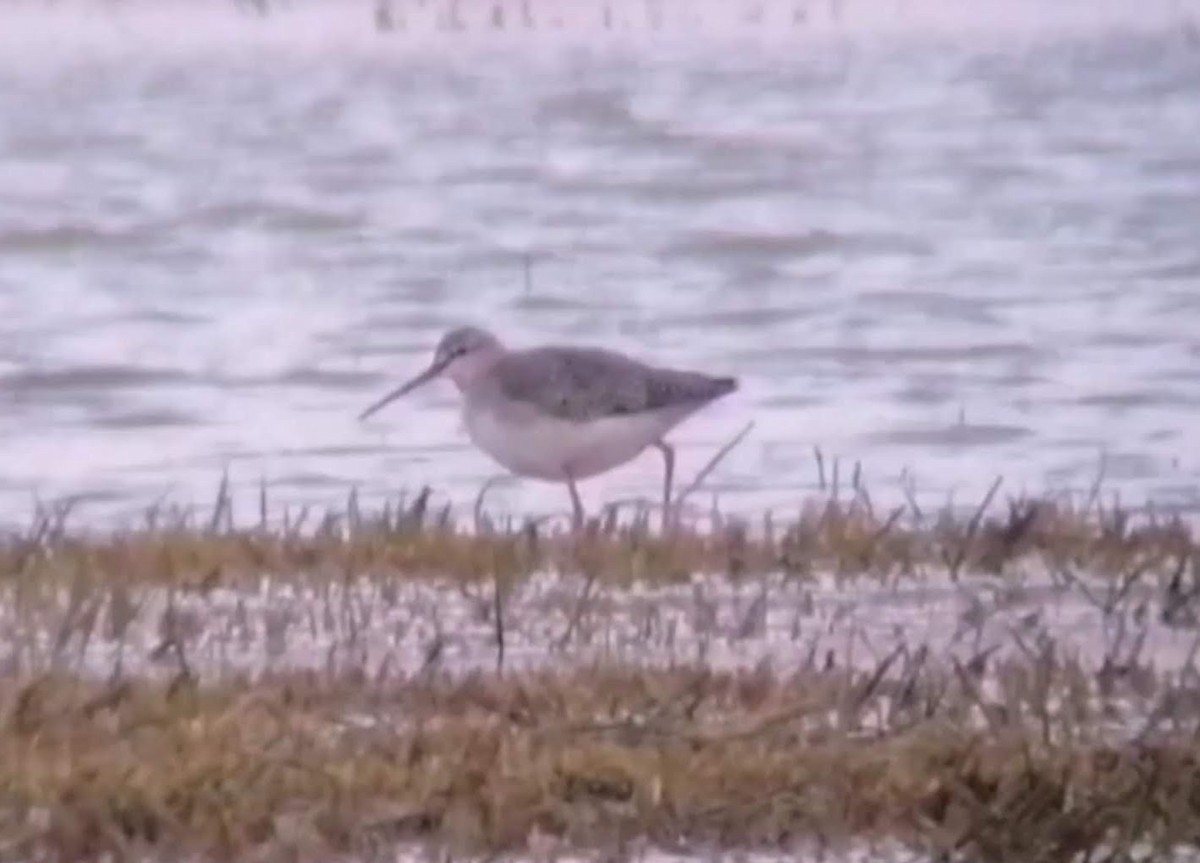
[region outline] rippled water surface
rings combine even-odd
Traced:
[[[1200,40],[1186,3],[1155,19],[1152,4],[1109,4],[1115,21],[1020,27],[867,28],[792,4],[751,4],[717,27],[686,16],[652,31],[630,2],[589,37],[553,16],[553,3],[461,4],[474,18],[453,23],[433,1],[409,2],[392,33],[373,32],[368,6],[294,7],[265,17],[178,7],[159,12],[13,9],[0,54],[0,427],[5,446],[0,515],[22,521],[34,500],[82,494],[94,514],[132,511],[160,499],[208,501],[223,469],[247,496],[265,479],[279,500],[338,504],[355,484],[370,498],[428,484],[463,505],[498,469],[468,446],[449,385],[429,389],[359,425],[358,410],[425,362],[442,329],[463,322],[486,323],[514,344],[576,340],[627,349],[649,359],[738,375],[742,390],[679,429],[682,472],[691,472],[750,418],[758,425],[711,481],[726,507],[785,506],[818,480],[813,448],[860,466],[877,496],[913,483],[920,495],[976,497],[1000,474],[1009,491],[1089,488],[1099,474],[1126,499],[1200,505]],[[587,502],[655,492],[660,465],[653,454],[583,487]],[[563,507],[563,491],[528,481],[498,488],[493,503],[532,510]]]

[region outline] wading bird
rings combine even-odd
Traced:
[[[651,445],[661,451],[664,461],[663,503],[665,524],[669,516],[674,469],[674,448],[662,439],[672,429],[696,411],[737,388],[737,379],[649,365],[623,354],[598,348],[563,346],[507,349],[496,336],[481,328],[467,326],[449,330],[439,341],[429,367],[367,408],[358,418],[365,419],[386,405],[441,375],[452,380],[461,393],[464,424],[473,443],[506,469],[517,475],[566,484],[571,496],[575,527],[583,525],[584,511],[575,483],[627,463]]]

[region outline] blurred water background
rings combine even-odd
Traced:
[[[339,506],[353,487],[367,503],[427,484],[462,508],[498,469],[468,445],[450,384],[417,394],[363,425],[360,408],[423,364],[443,329],[466,321],[490,326],[513,344],[582,341],[741,378],[742,389],[677,432],[686,475],[751,418],[756,429],[708,485],[727,510],[788,509],[819,483],[815,447],[849,479],[855,461],[875,498],[976,501],[998,475],[1008,492],[1086,491],[1098,481],[1129,503],[1199,508],[1200,483],[1200,3],[1172,2],[706,2],[632,0],[363,3],[307,1],[273,6],[79,1],[5,4],[0,17],[0,521],[25,523],[35,502],[77,497],[87,520],[122,518],[160,500],[208,505],[224,470],[244,513],[266,482],[274,502]],[[655,453],[583,487],[586,503],[656,493],[660,462]],[[492,507],[518,512],[564,509],[565,491],[534,482],[506,482],[490,493]]]

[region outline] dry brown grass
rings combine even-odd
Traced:
[[[49,660],[0,669],[0,859],[201,855],[221,859],[326,859],[339,852],[362,856],[406,842],[483,853],[522,849],[536,836],[543,846],[622,848],[635,841],[746,847],[888,839],[948,860],[1031,861],[1200,843],[1200,676],[1190,655],[1183,667],[1159,668],[1141,651],[1150,625],[1192,629],[1200,615],[1200,553],[1184,521],[1060,501],[985,501],[967,514],[925,514],[914,504],[880,514],[857,487],[847,499],[831,489],[787,523],[767,516],[753,524],[719,515],[662,534],[648,511],[606,515],[574,535],[543,524],[496,525],[480,514],[469,528],[428,507],[429,494],[370,516],[351,503],[342,515],[235,528],[226,491],[203,520],[151,513],[140,527],[113,534],[71,530],[58,512],[0,543],[0,594],[16,621],[31,620],[40,600],[55,608],[52,629],[13,635],[13,646],[50,636],[38,649]],[[979,571],[1002,576],[1033,568],[1086,597],[1116,629],[1099,662],[1083,662],[1035,628],[1013,633],[1020,650],[954,657],[903,644],[866,670],[812,655],[786,678],[767,666],[727,673],[705,668],[563,667],[535,672],[442,674],[435,663],[371,673],[350,663],[310,672],[269,671],[254,677],[192,673],[183,621],[163,611],[160,650],[178,653],[166,681],[128,677],[117,663],[106,683],[53,661],[66,646],[104,637],[121,643],[148,586],[204,592],[261,578],[311,585],[434,579],[479,599],[496,632],[497,670],[504,662],[508,589],[537,571],[580,575],[561,641],[586,625],[596,591],[642,581],[660,584],[708,571],[751,583],[768,572],[799,579],[828,573],[887,584],[910,578],[958,579]],[[1159,620],[1147,619],[1147,587]]]
[[[1143,845],[1162,849],[1200,839],[1200,781],[1196,711],[1175,711],[1170,723],[1120,739],[1098,734],[1076,707],[1047,708],[1070,678],[1056,669],[1039,705],[1008,685],[983,729],[967,721],[981,698],[954,673],[927,669],[909,678],[907,695],[883,683],[884,674],[814,673],[780,679],[767,671],[723,675],[701,668],[654,671],[605,668],[501,678],[374,680],[298,675],[198,687],[183,677],[167,684],[91,682],[51,676],[0,688],[0,856],[44,854],[59,859],[194,853],[221,859],[326,859],[336,851],[359,854],[413,840],[466,852],[517,851],[537,835],[575,847],[619,848],[630,840],[782,848],[797,842],[837,843],[852,837],[890,838],[927,852],[985,861],[1063,861],[1078,853]]]
[[[431,510],[429,489],[376,513],[361,513],[353,496],[343,511],[312,518],[307,510],[280,523],[268,521],[265,497],[258,525],[236,526],[224,483],[211,512],[200,519],[162,509],[148,513],[136,528],[100,534],[72,530],[65,511],[41,512],[29,530],[0,538],[0,578],[32,580],[42,584],[87,580],[105,584],[158,584],[204,589],[270,574],[276,577],[323,581],[374,575],[472,582],[519,579],[539,571],[583,572],[600,583],[661,582],[685,578],[699,571],[741,577],[778,571],[799,577],[820,573],[888,580],[932,574],[953,579],[971,571],[999,575],[1028,564],[1067,578],[1080,572],[1131,586],[1154,575],[1174,577],[1180,597],[1195,593],[1200,575],[1200,551],[1192,527],[1179,516],[1103,507],[1097,494],[1085,500],[1011,499],[1001,506],[994,487],[974,511],[925,513],[915,502],[880,513],[858,482],[844,495],[833,480],[825,495],[804,501],[795,516],[784,519],[770,514],[753,521],[714,512],[663,533],[647,508],[610,508],[575,533],[545,521],[497,524],[477,510],[473,524],[455,523],[448,508]]]

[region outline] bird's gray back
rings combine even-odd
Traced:
[[[608,416],[628,415],[676,407],[697,407],[735,390],[737,381],[728,377],[715,377],[696,372],[651,366],[619,353],[598,348],[546,346],[507,353],[494,367],[492,382],[501,396],[514,401],[527,403],[541,411],[564,419],[583,421]]]

